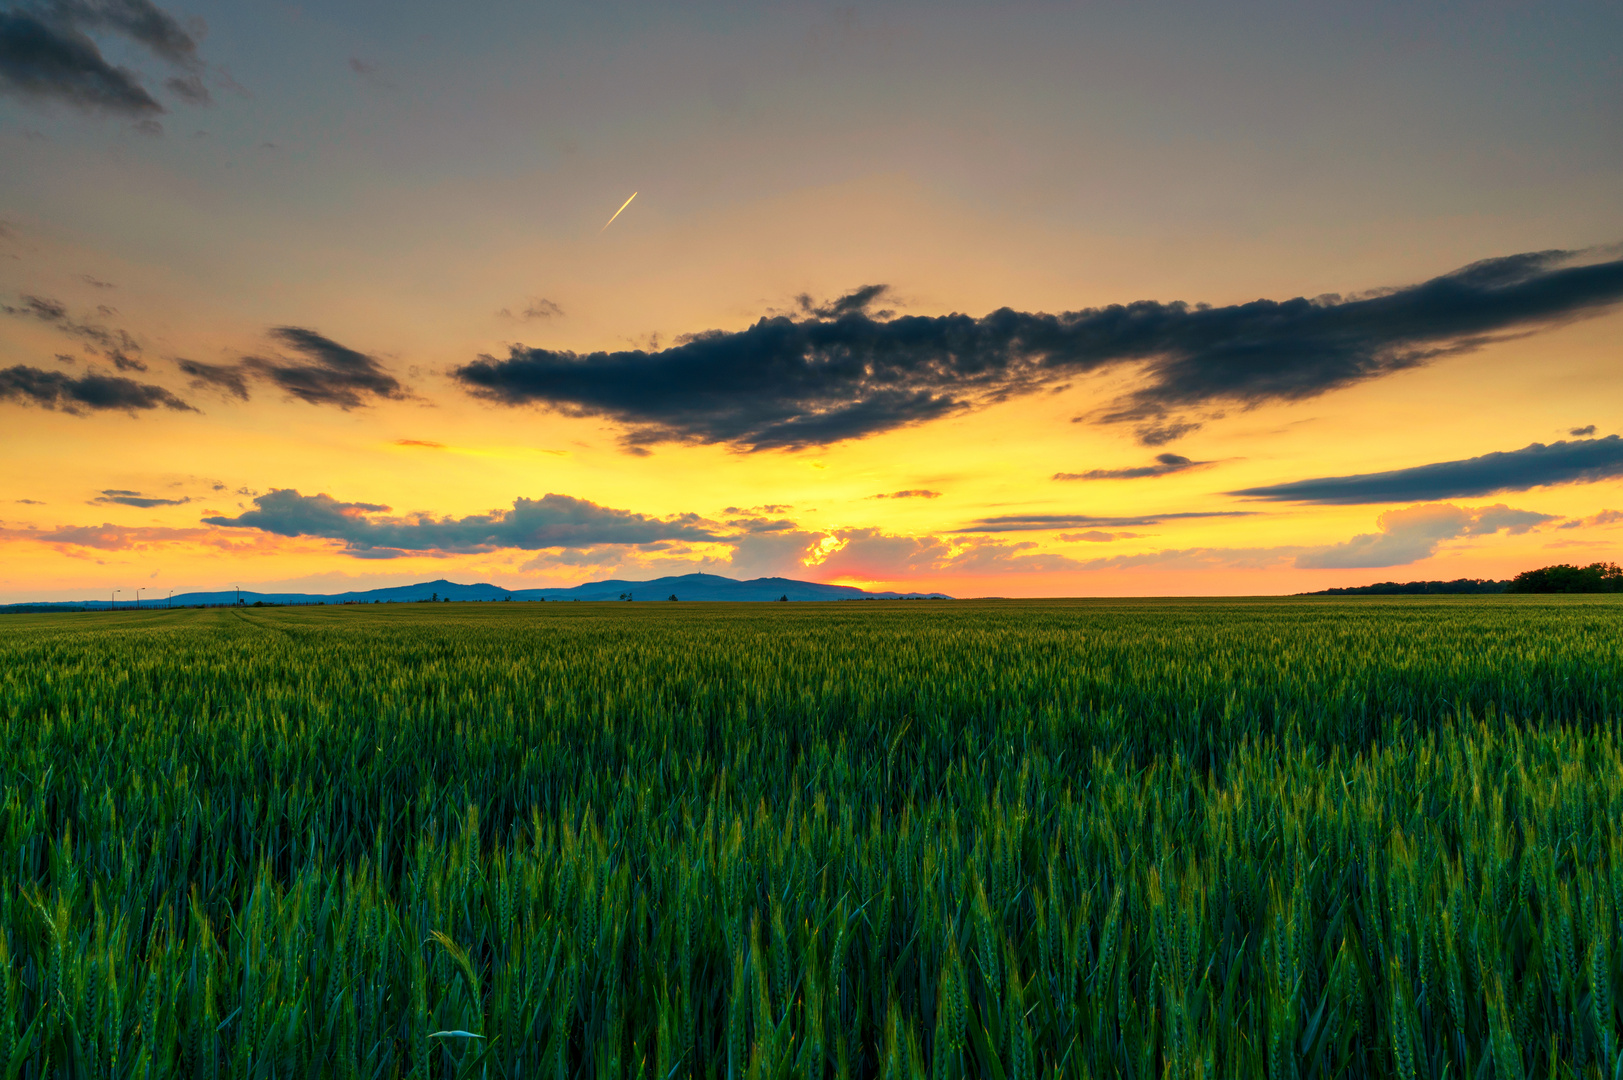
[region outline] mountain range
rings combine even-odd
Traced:
[[[943,593],[870,592],[855,587],[808,582],[778,577],[742,581],[716,575],[695,573],[643,581],[607,580],[566,588],[507,589],[487,583],[461,584],[442,579],[413,585],[329,594],[225,590],[177,594],[172,597],[146,597],[140,607],[214,605],[249,604],[334,604],[439,600],[462,601],[667,601],[673,596],[680,601],[816,601],[882,599],[950,599]],[[136,607],[133,600],[92,599],[88,600],[3,605],[0,611],[89,610]]]

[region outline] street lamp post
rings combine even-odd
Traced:
[[[141,587],[137,589],[137,594],[135,606],[139,609],[140,594],[143,592],[145,587]]]
[[[110,595],[110,604],[111,610],[116,610],[116,594],[123,590],[119,589],[113,589]]]
[[[166,605],[168,608],[172,608],[172,597],[174,589],[170,588],[166,598]]]

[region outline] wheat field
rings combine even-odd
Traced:
[[[1623,601],[1613,596],[1185,601],[917,602],[782,605],[460,604],[9,616],[0,630],[0,1076],[43,1077],[706,1077],[1555,1078],[1622,1077],[1623,883]]]

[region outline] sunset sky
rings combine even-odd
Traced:
[[[699,571],[976,595],[1278,594],[1377,581],[1507,576],[1545,564],[1623,558],[1623,4],[1341,3],[1093,4],[208,3],[185,0],[0,0],[0,602],[245,587],[331,591],[440,579],[528,587]]]

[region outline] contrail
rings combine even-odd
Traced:
[[[600,232],[605,231],[610,224],[617,218],[636,196],[637,192],[634,191],[633,193],[600,230]]]

